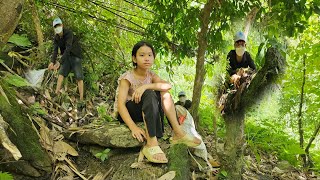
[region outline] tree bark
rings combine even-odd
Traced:
[[[224,116],[225,123],[226,125],[226,136],[224,148],[224,152],[223,156],[226,158],[222,158],[223,169],[226,169],[228,174],[227,175],[228,179],[241,179],[242,170],[243,162],[243,151],[245,146],[244,145],[245,140],[244,137],[244,119],[245,115],[244,110],[242,110],[235,113]]]
[[[196,76],[195,76],[193,93],[192,102],[192,106],[190,111],[194,119],[196,126],[199,122],[198,112],[201,96],[202,86],[203,86],[205,75],[204,60],[205,62],[205,53],[208,43],[207,35],[209,27],[209,19],[214,7],[214,0],[208,0],[201,12],[200,17],[201,30],[198,34],[198,44],[197,55],[196,72]]]
[[[244,31],[245,37],[247,37],[251,26],[252,22],[255,18],[256,15],[259,10],[257,7],[254,7],[248,14],[246,18]]]
[[[169,150],[169,167],[168,171],[175,171],[176,175],[174,179],[177,180],[183,180],[190,179],[190,160],[188,152],[188,148],[186,145],[182,144],[176,144],[178,145],[173,145]]]
[[[3,96],[0,96],[0,111],[3,118],[10,127],[7,132],[8,136],[12,142],[18,148],[22,155],[21,159],[29,163],[38,170],[47,172],[51,172],[52,170],[51,164],[51,160],[47,152],[42,148],[40,144],[38,135],[33,126],[32,123],[23,112],[14,95],[15,93],[9,89],[7,85],[1,80],[1,84],[9,100],[10,104],[7,101]],[[19,166],[17,163],[12,163]]]
[[[23,8],[24,0],[10,0],[12,1],[4,0],[0,0],[0,44],[0,48],[6,43],[11,36],[15,29],[21,17],[22,10]]]
[[[37,39],[39,47],[44,41],[43,33],[42,31],[40,22],[37,9],[35,4],[34,0],[28,0],[31,8],[32,13],[32,17],[35,28],[37,35]]]
[[[265,56],[266,60],[263,66],[254,76],[250,83],[251,84],[242,84],[243,88],[238,88],[242,91],[239,90],[235,93],[229,93],[226,99],[225,107],[224,111],[225,113],[223,116],[226,126],[226,136],[224,149],[224,153],[222,156],[222,164],[224,168],[227,172],[227,178],[232,180],[235,179],[241,179],[242,170],[243,165],[242,160],[244,145],[244,140],[243,136],[244,128],[245,108],[246,109],[253,105],[258,98],[257,97],[262,95],[267,86],[274,82],[278,76],[284,72],[285,68],[285,60],[277,49],[273,48],[269,48]]]

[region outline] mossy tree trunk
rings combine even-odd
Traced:
[[[224,118],[226,126],[226,136],[224,150],[224,157],[222,163],[223,164],[225,169],[228,170],[228,177],[232,177],[232,179],[241,179],[243,159],[242,157],[243,153],[245,139],[244,138],[244,112],[243,110],[236,113],[226,115]]]
[[[168,171],[175,171],[176,173],[174,180],[183,180],[190,179],[190,160],[188,152],[188,148],[186,145],[182,144],[176,144],[178,145],[173,145],[169,150],[168,156],[169,158],[169,167]]]
[[[24,0],[0,0],[0,44],[0,48],[6,43],[14,31],[21,17],[22,10],[24,2]]]
[[[42,175],[52,171],[51,160],[48,154],[41,146],[39,141],[39,137],[36,131],[33,126],[31,120],[27,116],[21,109],[21,107],[18,103],[14,94],[14,91],[10,90],[8,86],[4,81],[0,81],[0,83],[5,92],[5,93],[9,100],[10,105],[4,97],[5,96],[0,95],[0,113],[3,117],[3,118],[9,125],[7,132],[8,136],[14,145],[15,144],[21,153],[22,157],[18,162],[14,162],[10,163],[0,164],[0,169],[4,169],[8,167],[14,168],[14,172],[22,173],[23,169],[20,169],[19,164],[20,161],[26,163],[26,162],[39,171],[39,175]]]
[[[226,135],[223,158],[221,158],[223,163],[223,167],[227,172],[227,179],[241,179],[242,170],[243,165],[242,161],[244,145],[245,140],[244,137],[245,114],[245,110],[254,104],[258,98],[257,97],[261,96],[268,85],[272,84],[277,77],[284,72],[285,66],[285,60],[277,49],[273,48],[268,48],[265,58],[265,63],[263,66],[256,74],[249,84],[242,84],[236,93],[231,93],[227,95],[226,101],[225,108],[223,117],[226,124]]]

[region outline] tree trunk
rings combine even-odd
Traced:
[[[51,164],[51,160],[48,154],[41,146],[39,141],[39,137],[32,124],[31,120],[22,112],[21,108],[16,99],[14,95],[15,93],[9,90],[8,86],[1,80],[1,84],[10,102],[10,105],[4,97],[5,96],[0,96],[0,111],[3,118],[10,127],[7,132],[8,136],[12,142],[12,143],[16,145],[20,152],[21,152],[22,156],[21,160],[23,160],[30,165],[38,170],[47,172],[51,172],[52,170]],[[17,171],[19,172],[20,164],[19,166],[20,161],[11,163],[12,167],[16,167]],[[0,164],[1,168],[5,168],[8,164]],[[20,171],[23,171],[22,168]]]
[[[304,90],[306,74],[306,67],[305,63],[306,55],[304,55],[303,60],[303,70],[301,90],[300,96],[299,109],[297,117],[298,117],[298,123],[299,135],[300,145],[301,149],[304,149],[304,134],[302,118],[302,108],[304,101]],[[305,154],[301,154],[301,155],[303,162],[305,168],[307,165],[306,155]]]
[[[186,145],[182,144],[176,144],[178,145],[173,145],[169,150],[169,170],[167,171],[175,171],[176,175],[174,179],[177,180],[183,180],[190,179],[190,160],[188,152],[188,148]]]
[[[38,46],[42,46],[41,45],[44,41],[44,39],[42,31],[40,22],[37,9],[35,4],[34,0],[28,0],[31,8],[32,13],[32,17],[35,28],[37,35]]]
[[[222,158],[223,166],[227,172],[227,178],[232,180],[235,179],[241,179],[242,169],[243,165],[242,160],[242,155],[244,144],[244,136],[243,138],[244,127],[245,109],[253,105],[259,96],[263,95],[263,93],[267,86],[274,82],[278,76],[284,72],[285,66],[285,60],[277,49],[273,48],[269,48],[265,56],[266,60],[262,68],[256,73],[251,81],[247,84],[243,83],[236,93],[230,93],[227,95],[224,112],[225,112],[223,117],[225,121],[226,125],[226,136],[224,149],[224,153]]]
[[[201,96],[202,87],[204,82],[205,74],[204,62],[205,60],[205,52],[207,47],[208,39],[207,41],[207,36],[209,24],[209,19],[214,6],[214,0],[208,0],[201,12],[200,17],[201,29],[199,33],[198,34],[198,46],[197,55],[196,72],[196,76],[195,76],[193,93],[192,102],[191,113],[194,119],[196,125],[198,125],[199,121],[198,112]]]
[[[224,154],[225,158],[222,158],[223,169],[224,169],[228,172],[227,177],[232,180],[235,179],[241,179],[242,170],[243,162],[243,152],[245,139],[244,138],[244,118],[245,114],[243,110],[236,113],[226,115],[224,118],[226,125],[226,133],[224,149]]]
[[[248,14],[246,18],[244,32],[245,36],[248,37],[248,35],[252,22],[255,18],[256,15],[259,10],[257,7],[254,7]]]
[[[14,31],[21,17],[21,13],[23,8],[24,0],[9,0],[11,1],[5,0],[0,0],[0,44],[0,48],[6,43]]]

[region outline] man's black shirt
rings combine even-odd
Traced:
[[[236,73],[236,70],[239,68],[247,68],[248,66],[254,70],[256,70],[256,67],[249,53],[250,52],[245,51],[244,55],[242,57],[242,61],[239,63],[236,58],[236,52],[235,50],[231,50],[228,54],[227,58],[229,61],[230,68],[229,66],[228,71],[228,72],[230,76]]]
[[[61,59],[62,63],[70,56],[74,56],[78,57],[82,59],[81,48],[79,43],[77,39],[73,34],[72,31],[64,28],[63,31],[63,36],[61,37],[57,34],[55,35],[54,40],[54,50],[51,62],[56,62],[56,60],[58,52],[58,49],[59,47],[62,55]]]

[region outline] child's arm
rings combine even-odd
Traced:
[[[152,78],[152,83],[150,84],[146,84],[141,86],[135,90],[132,96],[132,100],[136,103],[139,103],[141,100],[141,98],[145,90],[149,89],[152,90],[160,91],[162,92],[169,91],[172,87],[170,83],[166,81],[161,79],[158,75],[154,74]]]
[[[130,115],[126,106],[126,100],[127,98],[130,85],[129,81],[124,79],[123,78],[120,82],[119,86],[118,103],[118,105],[117,103],[119,113],[123,120],[132,132],[132,136],[137,139],[141,142],[143,142],[143,137],[147,138],[146,137],[145,132],[135,124]]]
[[[172,87],[172,85],[168,82],[160,78],[158,75],[154,74],[152,78],[152,84],[148,84],[144,86],[148,87],[145,89],[150,89],[163,92],[164,91],[169,91]]]

